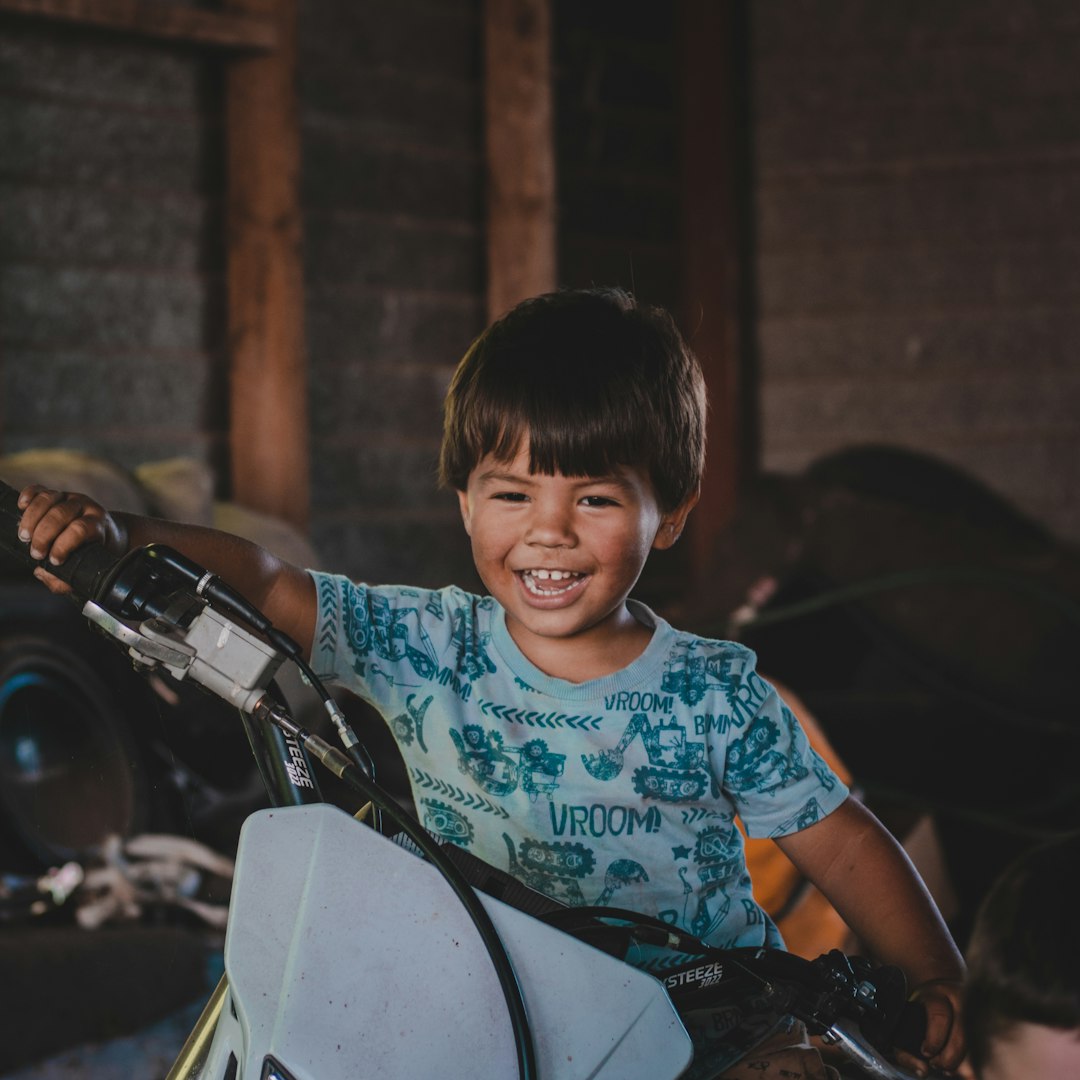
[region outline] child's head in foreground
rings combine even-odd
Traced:
[[[965,1006],[965,1024],[970,1062],[980,1080],[1025,1080],[1036,1077],[1080,1077],[1080,930],[1076,900],[1077,882],[1080,878],[1080,833],[1032,850],[1012,864],[995,883],[980,907],[968,951],[969,981]]]
[[[556,291],[522,302],[500,318],[475,340],[457,369],[447,396],[440,473],[443,484],[464,492],[471,472],[486,455],[508,463],[526,446],[532,473],[601,477],[620,465],[640,469],[648,477],[661,509],[671,511],[696,496],[704,466],[705,434],[705,389],[700,367],[666,311],[640,304],[619,288]]]
[[[580,683],[612,674],[641,655],[650,634],[625,603],[651,551],[669,548],[677,539],[697,497],[704,457],[704,384],[699,366],[665,311],[640,305],[619,289],[556,292],[521,303],[475,340],[458,367],[447,395],[441,465],[441,481],[456,490],[475,565],[488,593],[501,605],[510,635],[530,662],[548,675]]]

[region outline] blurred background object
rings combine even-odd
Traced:
[[[1019,851],[1080,826],[1080,787],[1072,764],[1080,747],[1080,728],[1072,702],[1072,659],[1080,648],[1080,554],[983,484],[943,461],[899,447],[851,447],[818,460],[796,477],[767,477],[718,540],[717,562],[730,568],[713,610],[735,615],[711,621],[713,631],[734,636],[757,650],[766,673],[793,687],[861,788],[867,801],[902,840],[924,815],[930,815],[954,901],[952,928],[964,940],[976,907],[991,880]],[[708,596],[690,619],[708,629]]]

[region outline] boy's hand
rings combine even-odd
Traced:
[[[76,549],[86,543],[100,542],[120,555],[126,548],[126,538],[123,530],[102,506],[86,495],[52,490],[39,485],[30,485],[19,492],[18,505],[23,512],[19,525],[19,539],[28,544],[34,559],[46,559],[54,565],[60,565]],[[39,566],[33,574],[53,592],[59,594],[69,593],[71,587]]]
[[[929,981],[915,988],[910,999],[923,1005],[926,1012],[926,1029],[921,1049],[922,1059],[902,1052],[898,1055],[898,1062],[921,1076],[927,1075],[929,1066],[950,1073],[960,1067],[965,1051],[963,1033],[960,1021],[963,992],[962,982],[942,979]]]

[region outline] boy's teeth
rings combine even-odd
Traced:
[[[540,569],[528,571],[523,571],[522,576],[529,590],[537,594],[543,593],[550,595],[568,591],[582,575],[577,572]],[[542,587],[541,582],[547,583]]]

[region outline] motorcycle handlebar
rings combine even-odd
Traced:
[[[22,513],[18,506],[18,491],[0,480],[0,550],[8,560],[28,568],[44,567],[48,572],[70,585],[80,599],[97,601],[107,593],[120,561],[100,543],[88,543],[77,549],[61,565],[52,565],[31,556],[28,544],[19,539],[18,528]]]
[[[152,544],[116,557],[98,542],[84,544],[71,553],[63,563],[56,566],[31,557],[28,545],[18,538],[18,525],[21,515],[18,505],[18,492],[0,480],[0,553],[18,565],[31,568],[42,566],[50,573],[70,585],[77,599],[91,601],[121,617],[140,619],[161,614],[176,595],[182,594],[191,599],[202,598],[266,636],[273,646],[294,659],[301,658],[301,650],[297,643],[274,627],[268,618],[232,588],[180,553],[162,544]]]

